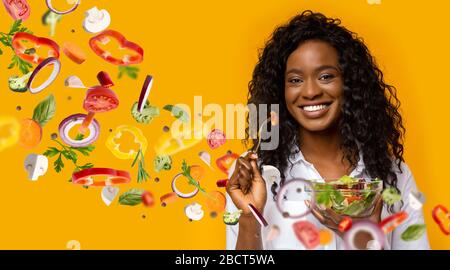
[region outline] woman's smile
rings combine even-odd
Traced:
[[[319,118],[322,117],[329,112],[330,107],[332,106],[333,102],[317,102],[315,103],[314,103],[303,105],[298,106],[298,107],[306,118],[313,119]]]

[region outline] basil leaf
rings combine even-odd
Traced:
[[[420,239],[422,236],[426,231],[426,225],[424,224],[416,224],[409,226],[401,235],[401,239],[405,241],[412,241]]]
[[[130,190],[122,194],[119,198],[119,204],[124,205],[134,206],[140,204],[142,201],[142,194],[146,191],[142,189],[130,189]]]
[[[56,109],[56,105],[55,100],[53,95],[49,95],[48,97],[38,104],[34,110],[33,116],[32,119],[38,123],[42,127],[49,121],[52,119],[55,113]]]

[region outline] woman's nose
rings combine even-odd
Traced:
[[[318,83],[314,80],[306,80],[304,84],[304,86],[301,92],[302,97],[306,99],[313,99],[321,95],[322,95],[322,90]]]

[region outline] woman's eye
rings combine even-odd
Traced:
[[[335,77],[333,76],[335,75],[329,74],[324,74],[320,76],[319,80],[329,80]]]
[[[290,79],[289,82],[290,83],[295,83],[293,84],[300,83],[303,81],[301,79],[297,78],[292,78],[294,79]]]

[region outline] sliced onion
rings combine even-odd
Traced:
[[[360,232],[365,232],[369,233],[377,244],[379,244],[375,246],[379,249],[382,249],[384,244],[385,238],[384,234],[380,227],[376,223],[369,221],[361,221],[354,224],[350,230],[345,233],[344,238],[345,246],[347,250],[359,250],[355,243],[355,236]]]
[[[61,64],[59,60],[58,59],[53,57],[49,57],[40,63],[33,71],[31,75],[27,84],[27,87],[31,93],[35,94],[40,92],[50,85],[55,80],[59,73],[61,68]],[[43,83],[39,86],[35,88],[32,87],[32,83],[34,79],[41,70],[45,67],[51,64],[53,64],[53,70],[48,79]]]
[[[70,76],[65,79],[65,86],[72,88],[87,88],[83,83],[80,78],[74,75]]]
[[[175,192],[179,197],[184,198],[191,198],[195,196],[198,192],[200,190],[196,187],[194,191],[189,193],[184,193],[178,190],[176,186],[176,182],[179,177],[183,175],[184,174],[180,173],[176,175],[175,176],[172,181],[172,188],[173,192]]]
[[[268,226],[268,223],[263,216],[257,209],[255,209],[257,208],[250,203],[249,202],[248,206],[250,210],[254,216],[260,224],[260,225],[264,227]]]
[[[138,111],[141,112],[142,112],[147,100],[151,89],[153,84],[153,78],[151,75],[147,75],[147,76],[142,87],[138,103]]]
[[[296,219],[301,218],[311,213],[310,209],[314,207],[315,203],[315,193],[312,187],[310,182],[303,179],[292,179],[285,183],[281,188],[277,194],[277,207],[283,217]],[[308,207],[303,203],[299,203],[296,205],[291,204],[295,202],[305,201],[306,200],[310,201],[310,207]]]
[[[77,8],[80,3],[80,0],[76,0],[76,1],[72,7],[70,9],[63,11],[58,10],[54,8],[52,4],[52,0],[46,0],[47,7],[53,12],[57,14],[67,14],[72,12]]]
[[[75,140],[69,137],[69,132],[75,125],[82,124],[87,115],[84,114],[75,114],[66,118],[60,123],[59,128],[59,133],[62,140],[67,144],[73,147],[84,147],[89,145],[95,142],[99,138],[100,128],[99,123],[95,119],[89,124],[88,128],[90,132],[89,135],[81,140]]]

